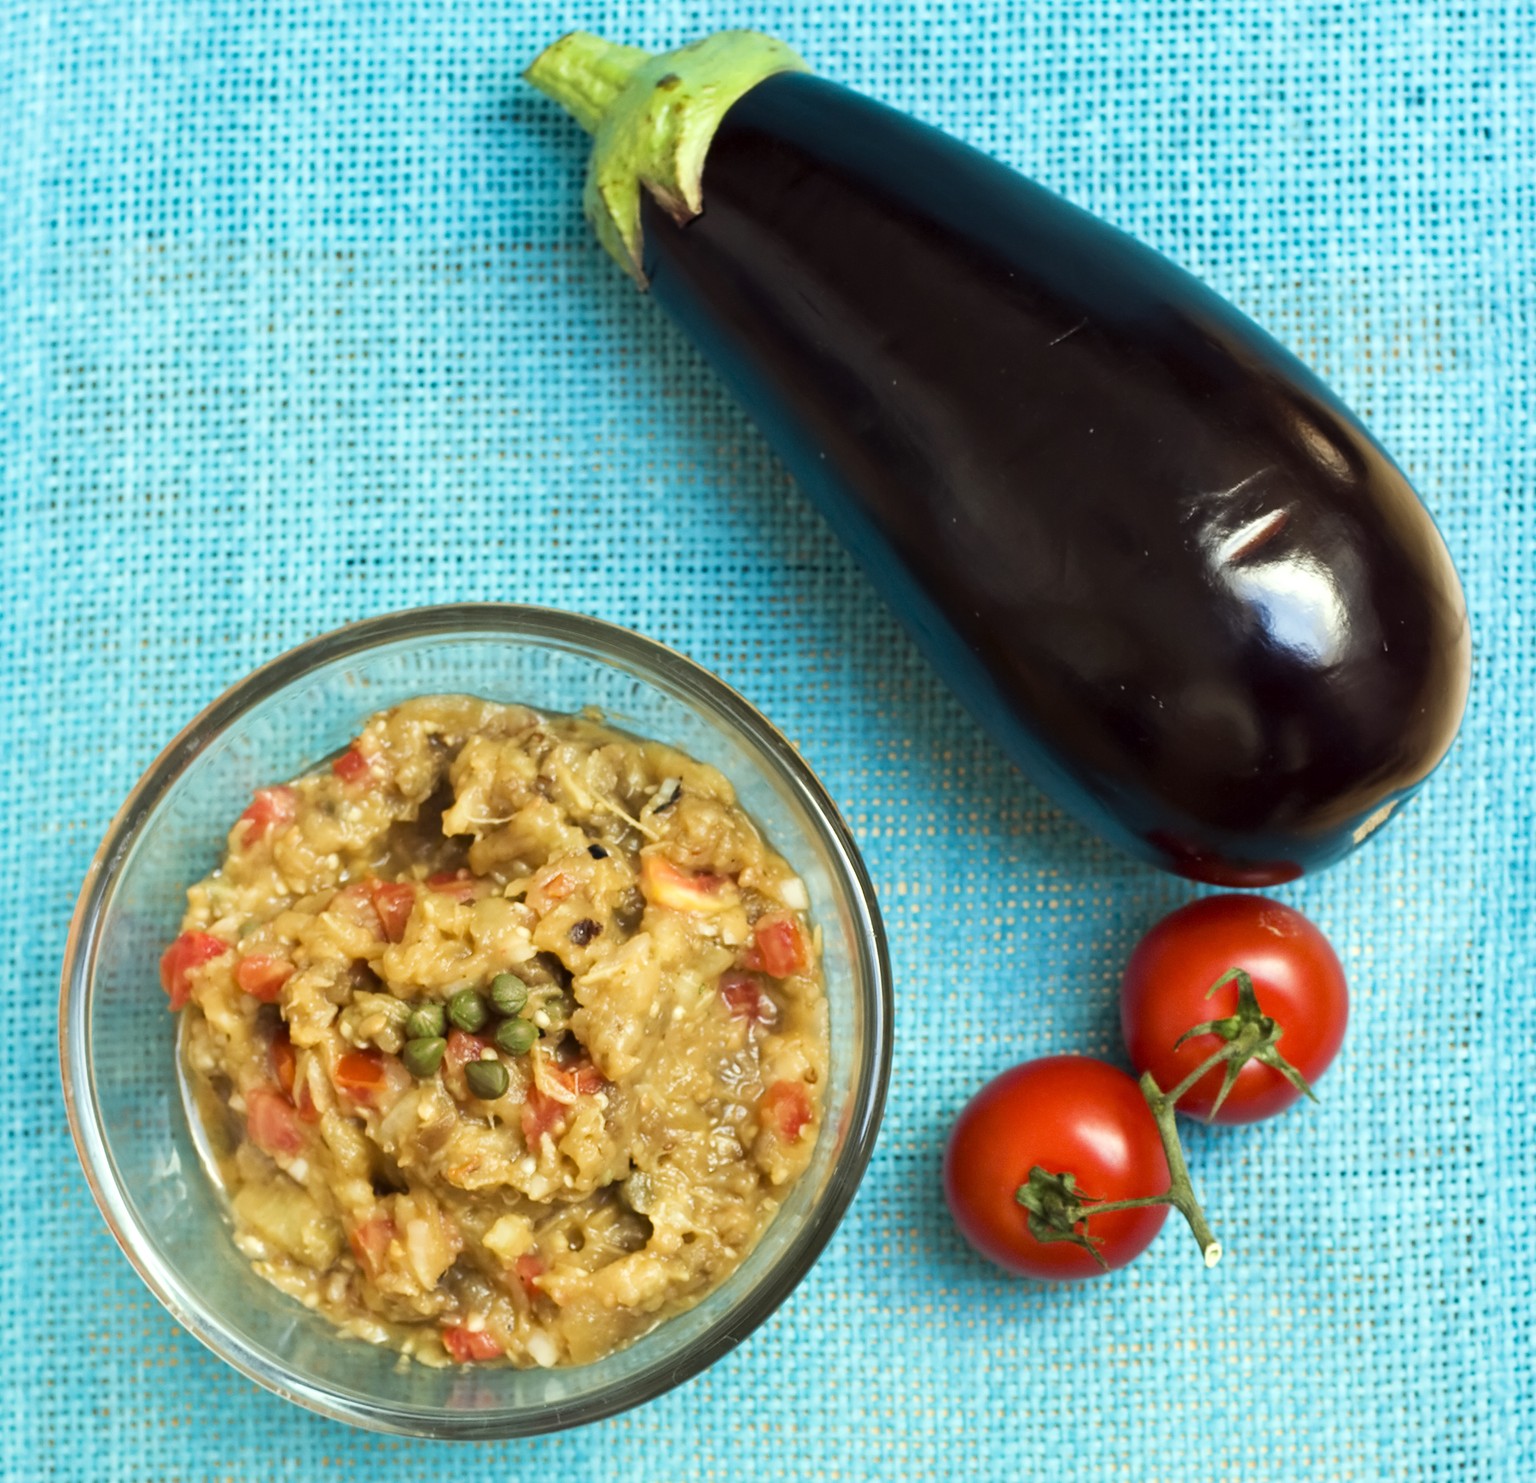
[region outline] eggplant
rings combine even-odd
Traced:
[[[1470,628],[1456,569],[1430,516],[1390,457],[1316,376],[1241,313],[1157,253],[944,133],[810,73],[788,47],[752,32],[725,32],[658,58],[575,32],[540,56],[526,75],[596,136],[585,204],[601,242],[701,348],[966,705],[1031,779],[1088,826],[1138,856],[1194,880],[1229,886],[1273,885],[1338,861],[1384,822],[1443,759],[1459,726],[1469,686]]]

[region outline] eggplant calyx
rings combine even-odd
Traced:
[[[751,30],[726,30],[660,55],[609,42],[587,32],[570,32],[542,52],[525,71],[524,79],[566,109],[595,140],[584,192],[584,210],[601,244],[642,289],[648,286],[642,263],[641,186],[682,225],[704,209],[702,181],[706,153],[725,112],[744,94],[768,77],[787,71],[809,71],[806,63],[782,41]]]

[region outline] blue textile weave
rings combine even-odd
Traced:
[[[1525,1479],[1536,1477],[1536,1100],[1531,1072],[1533,585],[1536,203],[1536,14],[1528,0],[805,0],[581,0],[9,1],[0,25],[0,954],[5,992],[0,1475],[13,1480],[407,1479],[558,1480]],[[595,613],[675,644],[737,686],[795,739],[847,814],[882,895],[899,995],[890,1113],[861,1197],[814,1274],[767,1325],[710,1372],[642,1410],[555,1439],[453,1448],[352,1432],[262,1393],[176,1328],[123,1260],[94,1209],[62,1120],[53,1009],[72,898],[110,815],[165,740],[220,690],[278,651],[353,617],[458,599],[522,599]],[[1342,867],[1279,892],[1329,931],[1353,980],[1354,1024],[1320,1104],[1256,1129],[1190,1133],[1190,1160],[1229,1255],[1211,1274],[1173,1222],[1144,1260],[1113,1278],[1063,1291],[1006,1279],[969,1255],[949,1225],[937,1184],[943,1134],[972,1089],[1015,1060],[1068,1049],[1118,1056],[1113,985],[1134,938],[1191,888],[1119,857],[1061,817],[980,735],[691,349],[592,244],[578,209],[586,140],[516,76],[542,43],[576,25],[651,47],[735,23],[781,33],[820,70],[988,149],[1194,269],[1294,348],[1362,414],[1422,490],[1463,570],[1477,634],[1473,705],[1456,751],[1408,813]]]

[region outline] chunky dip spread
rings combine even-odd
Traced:
[[[260,1275],[355,1336],[392,1345],[425,1362],[506,1361],[519,1366],[588,1363],[620,1347],[721,1284],[751,1248],[808,1162],[819,1126],[827,1056],[826,1009],[804,885],[737,804],[730,783],[712,768],[589,720],[451,695],[413,700],[376,716],[327,771],[261,790],[230,831],[224,863],[190,891],[182,931],[160,963],[172,1009],[182,1010],[184,1068],[230,1203],[236,1242]]]

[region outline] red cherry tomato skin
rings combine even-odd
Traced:
[[[1339,959],[1319,929],[1300,913],[1281,903],[1253,895],[1220,895],[1195,900],[1164,918],[1144,936],[1129,958],[1121,990],[1121,1022],[1128,1054],[1138,1071],[1150,1071],[1165,1092],[1172,1089],[1222,1044],[1215,1034],[1200,1035],[1175,1050],[1175,1042],[1191,1026],[1231,1015],[1237,1006],[1237,985],[1229,982],[1207,1000],[1206,992],[1229,968],[1243,968],[1252,978],[1260,1009],[1283,1029],[1277,1050],[1314,1086],[1342,1046],[1348,1018],[1348,989]],[[1239,1073],[1231,1092],[1212,1120],[1220,1124],[1244,1124],[1275,1116],[1303,1096],[1275,1069],[1251,1060]],[[1206,1119],[1221,1086],[1222,1070],[1216,1067],[1179,1100],[1178,1111]]]
[[[1165,1194],[1170,1182],[1166,1156],[1152,1115],[1135,1080],[1116,1067],[1089,1057],[1066,1055],[1032,1061],[1010,1069],[983,1087],[959,1115],[946,1147],[943,1178],[946,1198],[958,1229],[976,1251],[1012,1273],[1054,1282],[1099,1276],[1104,1271],[1088,1252],[1071,1242],[1040,1243],[1028,1231],[1028,1212],[1017,1202],[1016,1193],[1036,1165],[1052,1173],[1073,1173],[1080,1191],[1105,1202]],[[1169,1207],[1160,1205],[1094,1216],[1086,1227],[1110,1270],[1124,1266],[1144,1251],[1163,1226]]]

